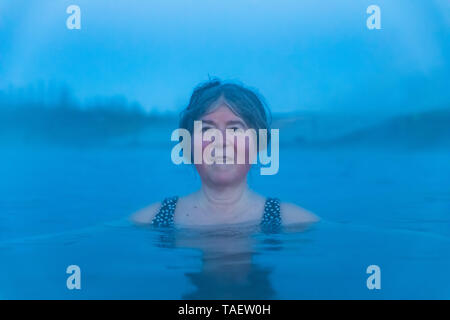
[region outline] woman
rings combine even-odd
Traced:
[[[133,221],[140,224],[152,224],[156,226],[179,226],[190,227],[228,225],[245,223],[252,224],[259,224],[264,227],[275,228],[286,225],[311,223],[318,220],[317,216],[294,204],[281,202],[276,198],[264,197],[251,190],[247,183],[247,175],[251,167],[249,151],[255,141],[248,137],[245,146],[238,147],[235,140],[226,139],[222,145],[233,148],[235,157],[240,151],[245,152],[245,164],[240,164],[235,160],[233,164],[218,163],[208,164],[204,161],[195,165],[202,182],[200,190],[183,197],[176,196],[167,198],[142,209],[133,215]],[[246,130],[252,128],[259,132],[259,129],[269,129],[268,112],[261,97],[251,90],[241,85],[233,83],[224,83],[218,80],[211,80],[196,87],[191,97],[188,107],[183,112],[179,127],[186,129],[192,134],[194,130],[194,121],[202,120],[202,130],[216,129],[221,131],[225,138],[227,129],[235,130],[240,129]],[[201,142],[201,146],[194,145],[199,141],[192,139],[193,148],[199,147],[204,151],[210,142]],[[223,157],[225,163],[227,156],[224,148]]]

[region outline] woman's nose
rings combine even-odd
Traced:
[[[226,132],[226,128],[222,129],[221,129],[223,141],[222,147],[224,156],[225,155],[230,155],[234,154],[234,148],[235,140],[233,136],[231,135],[227,135]]]
[[[234,145],[234,141],[235,139],[233,135],[229,134],[227,135],[226,129],[224,129],[220,131],[222,131],[222,135],[224,143],[224,146],[230,145]]]

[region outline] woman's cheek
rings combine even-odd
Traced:
[[[206,162],[205,161],[204,156],[204,151],[207,146],[213,142],[209,141],[195,141],[195,139],[192,139],[191,142],[191,148],[192,160],[194,163],[195,157],[194,155],[199,151],[197,150],[201,150],[201,155],[200,153],[202,163]]]
[[[242,151],[245,155],[245,164],[246,164],[250,165],[256,161],[257,157],[256,141],[251,137],[247,137],[245,140],[245,146],[241,147],[240,153]]]

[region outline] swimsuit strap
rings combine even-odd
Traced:
[[[280,227],[282,222],[281,218],[280,207],[280,200],[277,198],[267,198],[265,202],[265,204],[263,216],[261,223],[261,227],[266,231],[272,231]]]
[[[278,198],[267,198],[265,202],[263,217],[261,223],[261,227],[266,231],[272,231],[276,229],[281,226],[280,201]],[[176,205],[178,200],[178,196],[174,196],[172,197],[168,197],[164,199],[158,212],[152,220],[152,224],[155,226],[172,227],[174,224],[174,216]]]
[[[152,222],[153,225],[156,226],[170,227],[174,225],[174,214],[178,198],[178,196],[174,196],[172,197],[168,197],[164,199],[158,212],[153,219]]]

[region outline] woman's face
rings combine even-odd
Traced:
[[[245,143],[238,143],[237,138],[231,137],[226,135],[226,130],[230,129],[234,130],[238,129],[247,130],[248,128],[244,120],[232,112],[230,108],[225,104],[221,104],[211,112],[206,114],[201,117],[202,125],[202,130],[203,136],[208,129],[216,129],[221,132],[223,139],[222,147],[223,159],[223,164],[214,163],[210,164],[205,163],[205,156],[207,159],[210,152],[204,152],[206,147],[213,142],[201,140],[201,146],[196,145],[195,138],[193,144],[194,148],[201,148],[203,157],[201,164],[195,164],[196,168],[203,181],[211,185],[222,186],[237,184],[243,181],[246,177],[251,166],[249,159],[249,149],[254,147],[256,143],[253,137],[245,138]],[[237,164],[237,156],[238,152],[245,155],[245,164]],[[234,160],[225,150],[234,150]],[[231,160],[232,164],[225,164]],[[212,152],[213,156],[216,153]]]

